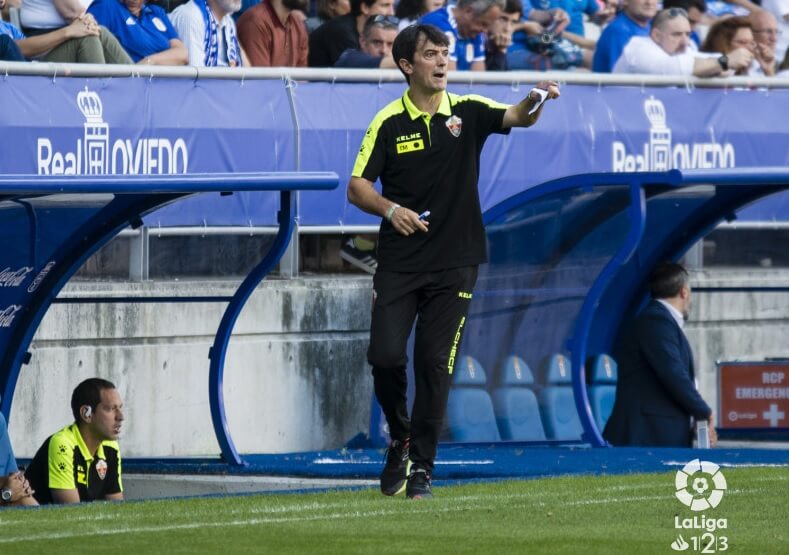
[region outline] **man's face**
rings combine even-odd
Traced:
[[[350,0],[337,0],[330,4],[331,11],[333,12],[335,16],[340,16],[345,15],[351,12],[351,7]]]
[[[370,6],[369,6],[362,2],[360,7],[362,14],[367,16],[376,15],[394,15],[394,0],[378,0]]]
[[[685,52],[690,42],[690,37],[691,31],[689,21],[684,17],[678,16],[664,22],[661,29],[652,27],[651,35],[653,39],[664,51],[670,55],[676,55]]]
[[[122,423],[124,419],[122,410],[123,404],[119,393],[117,389],[103,389],[101,392],[101,401],[97,406],[90,421],[89,426],[96,437],[102,440],[117,440],[120,434]]]
[[[501,10],[496,4],[480,15],[475,15],[473,9],[469,6],[462,8],[455,8],[454,13],[456,20],[460,37],[468,39],[474,38],[481,33],[486,32],[496,21],[501,16]]]
[[[657,12],[657,0],[625,0],[625,12],[635,21],[642,24],[645,24],[653,18]]]
[[[504,34],[512,34],[513,26],[520,21],[520,13],[511,13],[501,12],[498,18],[490,27],[487,31],[489,35]]]
[[[779,35],[779,31],[776,19],[772,13],[762,10],[760,10],[751,14],[751,19],[753,27],[753,32],[755,40],[759,44],[767,46],[774,51]]]
[[[386,29],[378,26],[372,28],[368,37],[361,37],[360,42],[361,50],[370,56],[379,57],[387,57],[391,55],[393,43],[397,34],[397,29]]]
[[[308,9],[309,5],[309,0],[283,0],[283,6],[290,10],[300,10],[306,13]]]
[[[443,7],[445,2],[444,0],[425,0],[423,4],[427,14]]]
[[[414,60],[412,65],[405,61],[398,61],[405,73],[409,75],[411,88],[427,94],[431,94],[445,90],[447,85],[447,72],[449,56],[448,47],[436,45],[421,36],[414,55]]]
[[[682,288],[681,297],[682,301],[682,305],[681,314],[686,322],[689,318],[692,303],[691,302],[691,289],[690,285],[687,285]]]

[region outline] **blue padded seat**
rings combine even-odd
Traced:
[[[571,363],[568,357],[562,354],[554,354],[545,361],[544,366],[545,383],[548,385],[572,384],[571,369]]]
[[[451,441],[463,442],[476,442],[499,441],[500,437],[490,396],[484,388],[487,380],[485,371],[477,360],[470,356],[463,356],[455,363],[453,385],[449,394],[447,410],[447,422]]]
[[[588,365],[592,383],[589,387],[589,400],[598,430],[602,432],[608,419],[612,412],[616,394],[616,384],[618,372],[618,367],[613,358],[606,354],[601,354],[591,358]]]
[[[545,433],[549,440],[577,440],[581,438],[582,428],[575,404],[571,383],[571,364],[568,358],[561,354],[555,354],[548,358],[544,366],[546,386],[540,393],[539,401]]]
[[[542,441],[546,439],[540,415],[537,399],[534,391],[530,388],[534,383],[533,375],[528,365],[522,358],[512,355],[505,360],[499,382],[500,386],[493,393],[494,410],[500,434],[503,440],[530,441]]]

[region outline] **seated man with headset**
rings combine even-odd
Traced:
[[[71,406],[75,422],[50,436],[39,449],[25,473],[26,477],[35,491],[34,496],[39,503],[74,503],[97,500],[122,500],[121,459],[117,441],[124,418],[122,410],[123,405],[119,392],[111,382],[98,378],[90,378],[79,384],[73,392]]]

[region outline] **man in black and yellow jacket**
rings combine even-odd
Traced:
[[[39,503],[74,503],[97,500],[123,500],[120,451],[117,441],[124,418],[122,410],[123,405],[119,392],[111,382],[98,378],[90,378],[79,384],[73,392],[71,404],[75,422],[50,436],[39,449],[25,473]]]
[[[487,260],[486,242],[477,187],[480,155],[487,136],[494,133],[508,133],[511,127],[531,127],[539,117],[546,99],[559,97],[558,84],[548,81],[540,83],[517,105],[505,105],[477,95],[457,95],[446,92],[450,47],[445,33],[430,25],[413,25],[400,32],[393,45],[393,57],[410,86],[403,96],[383,108],[373,119],[362,142],[348,187],[349,201],[366,212],[383,217],[378,242],[378,264],[373,284],[374,302],[368,360],[373,368],[375,394],[385,414],[392,439],[380,480],[382,493],[392,496],[404,490],[409,499],[431,497],[431,477],[453,369],[477,275],[477,266]],[[414,354],[415,400],[410,416],[407,405],[406,344],[415,319],[416,325]],[[383,188],[379,194],[373,186],[379,178]]]

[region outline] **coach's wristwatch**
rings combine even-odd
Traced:
[[[719,56],[717,60],[718,64],[719,64],[723,71],[727,71],[729,68],[729,64],[728,57],[724,54],[720,56]]]
[[[12,499],[13,495],[13,491],[9,488],[5,487],[0,490],[0,499],[4,503],[10,503]]]

